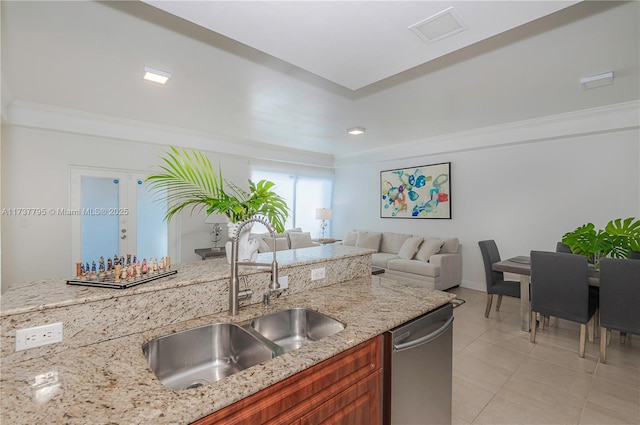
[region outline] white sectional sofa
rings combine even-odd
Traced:
[[[276,251],[309,247],[320,246],[320,243],[312,241],[311,237],[309,232],[303,232],[301,228],[292,228],[294,229],[289,229],[280,234],[276,234]],[[273,251],[273,240],[269,233],[252,233],[249,239],[255,239],[259,242],[258,249],[259,253]]]
[[[341,244],[365,248],[373,250],[372,257],[372,265],[385,269],[386,277],[409,283],[418,286],[432,289],[445,290],[460,285],[462,278],[462,262],[461,251],[462,247],[457,238],[440,238],[390,232],[375,232],[356,230],[347,234]]]

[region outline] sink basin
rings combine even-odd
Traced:
[[[237,325],[230,323],[215,323],[154,339],[143,346],[143,352],[150,367],[162,384],[170,388],[178,390],[193,388],[211,383],[265,361],[272,359],[275,355],[271,349],[248,331]]]
[[[281,347],[285,353],[304,346],[310,342],[319,340],[339,332],[345,328],[344,324],[330,317],[315,311],[303,308],[294,308],[262,316],[255,319],[250,322],[250,327],[259,333],[264,337]]]

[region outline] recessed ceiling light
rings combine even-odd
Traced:
[[[351,135],[360,135],[364,133],[365,133],[366,129],[363,127],[355,127],[347,130],[347,133]]]
[[[145,66],[145,72],[143,78],[145,80],[161,84],[165,84],[171,77],[171,73],[164,71],[159,70],[149,67]]]

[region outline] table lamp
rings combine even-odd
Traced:
[[[321,219],[322,221],[321,225],[322,233],[322,239],[326,238],[325,237],[325,230],[327,226],[327,224],[326,220],[328,220],[332,219],[332,209],[320,208],[316,210],[316,219]]]
[[[213,229],[211,233],[211,241],[214,245],[211,250],[217,251],[222,248],[217,246],[221,238],[223,228],[222,223],[228,222],[228,218],[224,215],[215,213],[209,215],[205,220],[205,224],[213,224]]]

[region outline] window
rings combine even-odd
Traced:
[[[331,203],[333,183],[333,175],[327,172],[320,173],[288,172],[275,171],[253,168],[251,177],[252,181],[268,180],[275,183],[274,191],[285,199],[290,210],[290,216],[287,221],[285,228],[301,227],[305,232],[310,232],[312,238],[319,238],[321,234],[321,221],[315,218],[315,212],[317,208],[331,208]],[[324,236],[329,237],[331,233],[331,224],[329,220]],[[254,227],[252,232],[263,232],[263,228],[258,229]]]

